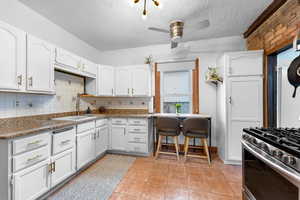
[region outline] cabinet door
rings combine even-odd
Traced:
[[[86,73],[87,76],[93,78],[95,78],[97,74],[97,65],[89,61],[84,59],[83,61],[82,59],[81,67],[84,73]]]
[[[71,53],[65,50],[58,48],[56,48],[56,53],[55,60],[58,65],[59,63],[59,68],[61,68],[71,72],[78,73],[78,71],[80,67],[80,58],[74,54]]]
[[[0,22],[0,81],[0,90],[9,91],[14,91],[24,89],[26,64],[25,56],[26,54],[26,37],[25,33],[5,23]]]
[[[91,161],[95,158],[95,130],[91,131],[89,131],[85,133],[80,133],[82,134],[77,135],[77,169],[79,169]]]
[[[114,67],[110,66],[100,66],[99,70],[98,81],[98,95],[101,96],[113,96],[114,94],[114,79],[115,81],[114,72]]]
[[[27,90],[40,93],[50,93],[54,92],[54,46],[46,42],[32,36],[27,35]]]
[[[107,127],[103,130],[102,131],[103,145],[104,146],[103,150],[105,151],[108,150],[109,146],[109,128]]]
[[[108,128],[107,126],[103,126],[105,127],[98,128],[96,132],[97,134],[96,139],[97,137],[96,142],[96,156],[98,156],[107,150],[108,140],[107,141],[108,137],[107,139],[108,132]]]
[[[149,84],[150,75],[149,70],[147,67],[141,66],[142,67],[135,68],[131,70],[132,78],[132,90],[131,92],[132,96],[149,96],[150,92],[150,87],[149,89],[150,82]]]
[[[50,179],[49,168],[50,160],[47,160],[42,162],[31,167],[21,171],[18,173],[14,174],[13,179],[13,200],[32,200],[36,199],[41,195],[48,191],[50,188]]]
[[[75,171],[75,151],[74,149],[70,149],[70,150],[65,151],[53,157],[51,162],[53,163],[54,169],[54,170],[51,175],[51,187],[53,187],[67,178],[72,175]]]
[[[114,150],[118,150],[125,151],[126,149],[127,140],[126,137],[126,128],[124,127],[114,127],[114,125],[111,129],[111,149]]]
[[[258,127],[262,126],[263,116],[263,98],[262,77],[244,77],[240,78],[234,77],[236,78],[229,78],[228,97],[228,125],[229,123],[228,132],[227,143],[228,149],[227,154],[229,160],[238,161],[242,161],[242,154],[241,143],[242,129],[246,127]]]
[[[227,57],[228,75],[231,76],[239,76],[258,75],[262,75],[263,73],[263,51],[245,51],[243,52],[239,52],[229,53]]]
[[[131,92],[131,75],[130,70],[126,67],[119,67],[116,69],[115,80],[115,86],[116,86],[115,90],[115,95],[120,96],[130,96]]]

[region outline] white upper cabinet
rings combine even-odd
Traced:
[[[113,96],[114,94],[114,67],[110,66],[106,66],[102,65],[99,67],[98,80],[98,96]]]
[[[131,72],[129,68],[127,67],[117,67],[115,71],[115,87],[116,85],[115,91],[115,95],[118,96],[130,96],[132,87],[131,86]]]
[[[26,76],[25,78],[26,64],[26,34],[22,31],[11,26],[5,23],[0,22],[0,81],[0,91],[20,91],[25,89],[25,82]]]
[[[57,66],[56,64],[56,68],[70,72],[74,73],[78,73],[80,66],[80,57],[79,57],[72,53],[60,48],[56,48],[56,54],[55,59]]]
[[[82,59],[81,62],[80,68],[82,72],[83,72],[87,75],[86,76],[93,78],[96,78],[98,70],[97,69],[97,65],[94,63],[85,59]]]
[[[120,67],[116,68],[115,79],[116,93],[115,91],[116,96],[150,96],[150,71],[148,66],[146,65],[141,65],[139,66]]]
[[[227,71],[228,76],[245,76],[262,75],[263,73],[262,69],[263,59],[263,51],[259,50],[260,51],[249,51],[237,52],[229,53],[225,56],[228,68]]]
[[[30,91],[40,93],[55,93],[54,86],[54,53],[55,49],[54,46],[44,41],[30,35],[27,35],[27,90]]]
[[[140,67],[133,68],[131,72],[131,76],[132,86],[131,92],[132,96],[149,96],[150,94],[150,75],[148,66],[138,66]]]

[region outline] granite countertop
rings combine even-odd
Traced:
[[[198,114],[165,114],[161,113],[153,114],[126,114],[91,114],[87,116],[94,116],[81,121],[54,120],[50,120],[52,119],[47,120],[31,119],[30,118],[15,120],[4,120],[0,121],[0,139],[11,139],[17,137],[33,134],[39,133],[43,131],[49,131],[69,126],[73,126],[77,124],[97,119],[112,117],[137,118],[165,117],[178,117],[185,118],[189,117],[206,118],[212,118],[208,115]]]
[[[151,114],[91,114],[91,115],[96,117],[99,118],[115,117],[134,118],[148,118],[152,116]]]
[[[72,126],[76,124],[76,122],[59,120],[60,121],[52,120],[33,120],[27,119],[25,120],[8,121],[0,124],[0,139],[11,139],[17,137],[38,133],[44,131],[49,131],[69,126]]]

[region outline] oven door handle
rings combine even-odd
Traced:
[[[266,158],[262,155],[269,155],[255,147],[251,147],[244,141],[242,141],[242,145],[251,153],[262,161],[270,166],[270,167],[279,172],[283,175],[298,183],[300,183],[300,174],[296,171],[292,169],[283,167],[281,163],[279,163],[281,162],[276,160],[272,161],[270,159]]]

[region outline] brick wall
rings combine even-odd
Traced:
[[[289,0],[280,8],[265,22],[257,29],[247,38],[247,48],[250,50],[265,49],[266,54],[271,53],[291,43],[296,33],[297,27],[300,27],[300,0]]]

